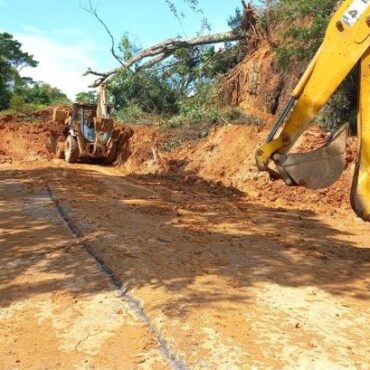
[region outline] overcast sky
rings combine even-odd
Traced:
[[[93,17],[80,9],[88,0],[0,0],[0,32],[10,32],[23,44],[23,50],[32,54],[40,63],[37,68],[25,70],[23,73],[35,79],[44,81],[63,90],[72,99],[77,92],[87,89],[91,79],[81,76],[88,67],[103,71],[107,70],[118,65],[109,53],[110,43],[105,32]],[[130,36],[144,47],[172,36],[181,35],[190,37],[196,34],[200,28],[201,15],[192,13],[184,4],[184,0],[174,0],[179,10],[186,11],[186,16],[182,24],[173,16],[164,0],[92,0],[94,4],[99,4],[99,13],[109,26],[118,41],[123,33],[128,32]],[[227,19],[240,4],[240,0],[200,0],[201,6],[208,18],[212,27],[212,32],[218,32],[227,30]]]

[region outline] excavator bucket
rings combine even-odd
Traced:
[[[285,182],[289,185],[297,185],[312,189],[320,189],[328,187],[337,181],[340,177],[346,166],[346,143],[348,135],[349,125],[344,125],[338,131],[333,134],[328,142],[322,147],[316,150],[306,153],[280,154],[276,153],[273,158],[278,170]]]

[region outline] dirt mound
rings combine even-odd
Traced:
[[[278,205],[307,208],[308,203],[314,208],[320,207],[332,213],[341,208],[349,209],[348,193],[350,189],[353,166],[348,169],[337,183],[328,189],[317,191],[312,191],[297,187],[289,188],[281,181],[272,182],[267,174],[258,172],[255,163],[255,151],[267,135],[268,128],[255,125],[225,125],[165,130],[156,127],[140,126],[134,127],[134,135],[131,139],[133,129],[126,126],[116,125],[120,135],[120,147],[119,160],[123,174],[154,174],[174,178],[188,182],[207,182],[214,186],[229,187],[244,192],[245,196],[254,201]],[[18,161],[47,160],[53,158],[57,142],[63,139],[63,124],[52,121],[52,108],[29,115],[6,116],[0,119],[0,163]],[[319,128],[313,127],[303,136],[298,145],[298,151],[308,151],[325,142],[326,134]],[[353,161],[356,155],[356,143],[352,141],[348,157]]]
[[[258,116],[268,122],[272,121],[275,114],[283,108],[303,71],[303,65],[296,65],[289,67],[289,73],[282,73],[278,65],[276,55],[271,46],[267,41],[263,41],[253,53],[247,55],[244,60],[240,63],[232,70],[220,81],[218,95],[219,101],[222,106],[238,106],[249,114]]]
[[[309,190],[298,187],[288,187],[281,181],[271,181],[268,174],[258,172],[255,162],[255,152],[266,136],[267,130],[255,125],[245,126],[225,125],[212,128],[207,138],[196,141],[192,141],[171,150],[166,149],[166,144],[170,140],[171,132],[162,133],[154,128],[143,127],[135,128],[135,133],[131,148],[132,154],[126,164],[121,167],[123,172],[127,174],[159,174],[180,178],[184,181],[197,182],[207,181],[224,186],[235,188],[244,192],[247,197],[254,201],[279,204],[283,206],[302,207],[307,208],[307,203],[312,205],[312,208],[320,207],[331,212],[338,208],[349,208],[348,194],[351,186],[353,166],[349,166],[340,180],[330,188],[318,191]],[[301,139],[297,147],[298,151],[308,151],[324,144],[327,134],[317,127],[312,127]],[[356,142],[352,140],[350,153],[353,161],[355,157],[355,150]]]
[[[257,148],[267,135],[267,129],[261,132],[252,127],[235,127],[231,126],[215,130],[210,136],[209,140],[192,149],[193,160],[186,166],[187,170],[194,171],[204,178],[221,181],[227,185],[234,186],[246,193],[251,199],[279,203],[297,206],[301,202],[324,206],[330,209],[337,207],[349,207],[348,196],[351,183],[352,167],[347,170],[339,181],[331,188],[319,191],[312,191],[297,187],[289,188],[281,181],[272,182],[267,174],[258,172],[255,165],[254,154]],[[268,128],[275,119],[277,115],[284,107],[289,97],[305,67],[304,63],[297,63],[291,66],[288,72],[282,72],[278,65],[276,54],[269,43],[265,40],[260,43],[255,51],[250,54],[220,81],[218,95],[220,104],[226,106],[238,106],[249,114],[254,115],[262,119]],[[303,152],[312,150],[325,143],[326,133],[316,127],[311,127],[299,141],[296,146],[295,150]],[[351,142],[348,157],[350,163],[354,161],[356,154],[356,142]]]
[[[53,157],[56,144],[63,131],[63,125],[56,122],[52,121],[52,109],[48,109],[26,114],[8,115],[0,118],[0,163],[22,160],[28,161],[32,160],[49,159]]]

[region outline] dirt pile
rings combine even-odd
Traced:
[[[255,51],[247,55],[243,61],[232,70],[220,81],[218,95],[219,101],[222,106],[238,106],[249,114],[254,115],[269,122],[277,112],[282,109],[303,70],[303,66],[296,65],[289,69],[289,73],[281,73],[281,68],[278,67],[276,55],[271,46],[267,41],[262,41]]]
[[[167,130],[146,126],[136,126],[128,147],[127,142],[132,133],[132,128],[117,124],[117,128],[122,134],[119,160],[123,174],[153,174],[172,178],[191,183],[199,183],[206,182],[215,188],[229,187],[243,192],[250,200],[263,203],[273,203],[278,206],[307,207],[307,203],[316,208],[322,206],[323,210],[334,212],[339,208],[349,209],[348,195],[350,188],[353,169],[351,164],[339,181],[328,189],[312,191],[297,187],[289,188],[281,181],[272,182],[267,174],[258,172],[255,163],[255,151],[267,135],[268,128],[255,125],[223,125],[198,128],[184,128]],[[47,160],[53,158],[57,141],[63,139],[64,125],[52,121],[52,108],[29,115],[6,116],[0,119],[0,162]],[[303,137],[298,145],[298,151],[307,151],[317,147],[325,142],[326,134],[317,127],[312,127]],[[353,162],[356,155],[356,144],[353,140],[348,155]]]
[[[51,159],[54,154],[56,144],[63,131],[63,125],[56,122],[52,121],[52,109],[48,109],[26,114],[8,115],[0,118],[0,163],[16,161],[20,160],[24,161],[46,159]]]
[[[255,152],[266,136],[268,130],[255,125],[240,126],[234,125],[224,125],[222,126],[214,127],[206,138],[195,141],[191,141],[171,150],[166,149],[172,140],[169,132],[163,134],[158,130],[151,128],[143,127],[135,128],[135,134],[131,144],[131,155],[126,164],[121,167],[124,174],[161,174],[167,177],[176,177],[188,182],[211,182],[213,186],[230,187],[244,192],[247,197],[254,201],[273,203],[277,205],[297,207],[302,203],[306,209],[308,203],[314,207],[321,206],[332,213],[337,208],[350,208],[348,195],[351,185],[353,167],[352,163],[337,183],[330,188],[318,191],[314,191],[296,187],[288,187],[281,181],[271,181],[268,174],[258,172],[255,162]],[[317,127],[312,127],[302,138],[297,146],[297,151],[309,151],[325,143],[326,133]],[[350,152],[351,160],[355,158],[356,142],[351,138]]]

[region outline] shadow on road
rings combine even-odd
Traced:
[[[60,228],[52,218],[53,210],[30,217],[30,210],[11,208],[18,195],[17,189],[10,190],[3,184],[6,179],[14,179],[14,184],[8,183],[8,187],[23,183],[44,194],[44,182],[48,182],[71,221],[88,241],[94,252],[124,285],[135,290],[149,288],[159,293],[157,303],[167,315],[180,316],[186,314],[190,308],[221,302],[246,302],[250,299],[248,288],[265,282],[288,287],[318,287],[333,295],[349,295],[362,300],[370,300],[368,283],[370,267],[370,247],[358,243],[358,234],[344,230],[345,221],[334,228],[323,222],[314,212],[270,207],[246,201],[244,193],[190,176],[185,183],[175,176],[121,176],[114,172],[110,174],[92,166],[64,167],[16,171],[1,170],[0,249],[0,263],[4,268],[0,272],[0,305],[5,306],[14,301],[50,290],[55,291],[70,286],[72,294],[91,294],[96,287],[85,283],[85,292],[73,292],[73,282],[84,276],[84,260],[77,260],[74,265],[63,265],[65,253],[69,251],[63,244]],[[27,284],[27,272],[35,263],[45,275],[45,279],[36,284]],[[163,291],[170,292],[173,298],[162,301],[160,296]],[[62,248],[63,253],[54,253],[55,248]],[[58,277],[62,265],[65,276]]]

